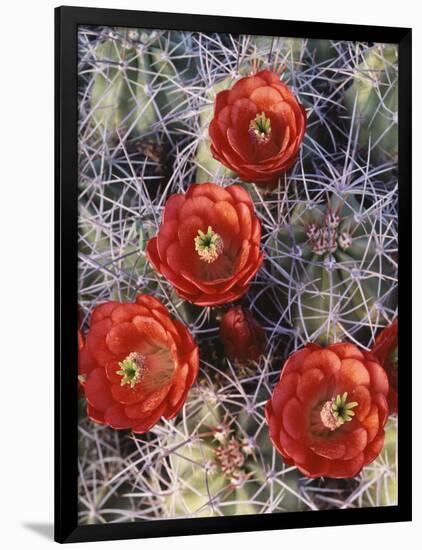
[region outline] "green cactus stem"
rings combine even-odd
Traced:
[[[359,137],[359,143],[361,147],[366,148],[370,142],[374,156],[386,155],[390,158],[397,159],[398,149],[398,53],[397,46],[387,44],[383,45],[377,44],[363,54],[362,62],[357,66],[352,80],[352,84],[347,90],[344,97],[345,105],[354,124],[360,130]]]
[[[388,245],[389,241],[388,228],[377,228],[376,218],[362,211],[355,197],[349,194],[343,199],[333,196],[326,205],[320,205],[310,208],[302,202],[294,207],[290,217],[290,223],[282,227],[270,242],[270,251],[272,258],[272,272],[280,284],[281,293],[288,284],[288,289],[284,292],[286,300],[290,302],[292,325],[303,334],[305,340],[329,343],[349,336],[355,326],[373,321],[377,316],[379,306],[396,303],[396,295],[390,293],[390,280],[394,271],[394,263],[389,255]]]

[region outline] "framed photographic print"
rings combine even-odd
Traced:
[[[66,542],[411,520],[411,346],[410,231],[411,29],[62,7],[56,10],[56,541]]]

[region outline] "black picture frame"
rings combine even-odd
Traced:
[[[60,7],[55,10],[55,310],[55,540],[60,543],[231,532],[406,521],[411,521],[411,242],[411,29],[389,27],[273,20],[72,7]],[[396,43],[399,48],[399,234],[400,260],[399,276],[400,346],[400,363],[407,366],[399,372],[400,427],[398,437],[399,467],[398,506],[348,509],[192,519],[174,519],[146,522],[78,526],[77,515],[77,394],[77,349],[75,335],[77,324],[77,181],[78,176],[77,131],[77,30],[79,25],[97,25],[213,32],[223,32],[275,36],[284,36]]]

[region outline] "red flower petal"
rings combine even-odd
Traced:
[[[93,408],[103,412],[113,404],[113,400],[108,382],[103,369],[101,368],[95,368],[89,375],[84,385],[85,393],[87,400]]]
[[[345,453],[343,457],[344,460],[349,460],[361,454],[367,446],[368,438],[367,431],[362,428],[358,428],[346,434],[348,435],[344,439],[344,443],[346,448]]]
[[[297,398],[293,397],[286,404],[283,409],[282,416],[282,423],[289,436],[296,440],[306,438],[306,434],[307,422],[303,413],[303,408]]]
[[[88,403],[87,404],[87,416],[94,422],[100,424],[105,424],[104,416],[103,412],[99,411],[93,407]]]
[[[263,79],[269,84],[280,84],[280,78],[273,72],[269,70],[265,69],[260,71],[256,73],[256,76]]]
[[[364,452],[365,458],[365,464],[368,464],[375,460],[382,450],[384,443],[384,432],[380,433],[366,448]]]
[[[357,417],[360,421],[364,420],[370,412],[371,406],[371,395],[369,389],[362,385],[356,387],[350,391],[350,386],[347,386],[347,388],[350,392],[348,398],[349,401],[353,401],[358,403],[358,406],[354,410]],[[345,390],[344,386],[340,388],[342,389],[338,388],[338,393],[343,393]]]
[[[224,188],[213,183],[202,183],[200,184],[192,184],[189,188],[187,192],[187,197],[205,197],[209,199],[214,202],[223,201],[227,201],[232,202],[232,197],[228,190]]]
[[[257,113],[262,111],[267,112],[271,110],[274,106],[274,104],[280,103],[282,100],[281,94],[275,88],[268,86],[262,86],[254,89],[250,95],[250,99],[257,105]]]
[[[280,379],[280,383],[275,387],[274,392],[272,398],[272,406],[275,414],[282,416],[283,408],[290,396],[294,395],[296,391],[297,384],[300,379],[299,374],[295,372],[287,373],[283,373]]]
[[[135,351],[141,351],[142,347],[142,338],[133,322],[124,322],[113,326],[109,331],[106,338],[106,344],[109,349],[115,356],[123,358]],[[134,318],[139,320],[139,316]]]
[[[110,301],[99,305],[95,307],[91,315],[90,324],[91,326],[96,323],[111,316],[111,314],[115,308],[119,305],[119,302],[114,301]]]
[[[352,358],[360,360],[365,359],[362,353],[355,345],[347,343],[336,343],[331,345],[330,346],[330,350],[340,357],[340,359]]]
[[[111,321],[115,324],[126,322],[130,322],[136,315],[148,315],[150,311],[146,308],[138,304],[123,304],[116,307],[113,311],[111,315]]]
[[[178,222],[174,220],[169,222],[165,222],[161,227],[157,239],[157,245],[158,255],[160,259],[160,262],[165,262],[166,260],[167,249],[171,244],[177,240],[177,236]]]
[[[313,368],[305,371],[299,378],[296,389],[296,394],[302,404],[311,407],[326,397],[327,391],[327,380],[323,373],[320,369]]]
[[[371,387],[374,393],[380,393],[386,396],[388,395],[389,389],[388,377],[384,369],[377,363],[370,361],[366,361],[365,364],[370,376],[371,380]]]
[[[78,351],[78,375],[86,376],[94,369],[98,367],[98,365],[89,350],[85,347]]]
[[[338,375],[338,384],[339,392],[347,391],[358,385],[370,386],[370,377],[367,369],[361,361],[348,358],[350,359],[344,359],[341,363],[341,369]]]
[[[133,432],[141,434],[146,432],[150,430],[158,421],[161,417],[166,407],[166,403],[162,403],[162,405],[157,409],[152,414],[141,419],[136,420],[132,426]]]
[[[104,365],[113,360],[114,360],[114,356],[106,346],[106,339],[108,332],[112,325],[111,318],[105,318],[91,325],[89,333],[86,339],[86,345],[88,349],[99,364]]]
[[[119,376],[119,381],[111,386],[111,392],[114,400],[124,405],[132,405],[139,402],[145,398],[145,392],[140,384],[132,388],[128,385],[121,385],[121,376]]]
[[[172,384],[170,383],[149,395],[146,399],[139,404],[140,416],[151,413],[160,406],[169,393],[170,389],[172,388]]]
[[[345,460],[331,461],[329,465],[329,471],[327,474],[328,477],[339,478],[344,478],[355,477],[361,470],[364,464],[365,458],[364,453],[359,453],[357,456],[349,460]]]
[[[232,205],[230,202],[222,201],[217,203],[214,207],[215,223],[216,231],[222,234],[223,242],[226,237],[232,238],[239,233],[240,229],[239,220],[236,209]]]
[[[306,452],[306,458],[303,463],[297,463],[296,465],[299,470],[306,476],[311,478],[322,477],[327,476],[330,468],[331,461],[311,451]]]
[[[167,199],[164,212],[163,219],[163,223],[166,223],[170,221],[177,221],[180,209],[185,201],[185,197],[181,194],[174,194]]]
[[[181,397],[184,392],[186,385],[186,379],[189,371],[189,367],[187,362],[178,369],[177,373],[174,378],[173,382],[172,387],[169,394],[169,401],[171,406],[173,407],[177,404]]]
[[[151,317],[143,316],[138,316],[133,319],[133,324],[138,334],[138,340],[142,343],[141,335],[148,339],[150,342],[155,344],[155,346],[168,346],[169,342],[168,334],[160,323]],[[142,354],[142,346],[138,349]],[[133,351],[139,351],[135,347]]]
[[[380,425],[378,407],[373,404],[368,415],[366,417],[362,422],[363,427],[366,429],[368,441],[372,441],[378,434]]]
[[[319,349],[321,350],[316,350],[309,354],[304,360],[302,370],[315,369],[313,368],[319,369],[323,372],[325,376],[330,376],[336,374],[343,367],[342,363],[339,358],[335,353],[330,350],[326,349]]]
[[[227,192],[231,195],[235,203],[243,202],[253,207],[253,203],[250,196],[246,190],[240,186],[238,185],[230,185],[230,186],[226,188]]]
[[[258,87],[265,85],[265,80],[259,77],[255,76],[249,76],[242,79],[236,82],[230,90],[227,99],[229,106],[239,99],[246,97],[250,97],[254,90]]]
[[[152,310],[161,311],[164,315],[168,315],[168,311],[160,301],[156,298],[150,295],[144,294],[138,294],[136,297],[136,303],[147,308],[152,311]]]
[[[300,463],[304,463],[309,455],[308,451],[302,442],[296,440],[291,438],[286,431],[282,425],[279,431],[279,436],[278,441],[279,441],[284,454],[285,454],[292,458],[295,462]]]
[[[344,456],[346,449],[345,445],[324,438],[320,438],[322,439],[313,441],[310,447],[315,453],[322,457],[327,458],[331,460],[342,458]]]
[[[211,217],[211,213],[213,210],[214,202],[208,198],[204,196],[195,196],[195,197],[186,199],[180,211],[179,217],[181,221],[182,220],[187,219],[192,216],[196,216],[203,220],[203,227],[205,231],[210,224],[212,226],[213,221]]]
[[[289,373],[293,371],[303,371],[305,366],[305,360],[315,351],[320,348],[317,346],[314,348],[308,345],[308,346],[290,355],[285,364],[283,370],[283,375]],[[309,368],[316,368],[312,364]]]
[[[125,415],[123,407],[118,404],[116,404],[106,410],[104,414],[104,419],[106,423],[110,426],[115,429],[127,429],[131,427],[131,422],[129,418]]]
[[[228,98],[229,91],[227,90],[223,90],[216,95],[214,109],[215,114],[219,114],[218,113],[222,108],[226,106]]]
[[[383,394],[379,393],[374,396],[373,401],[378,407],[380,427],[384,427],[385,424],[388,418],[389,410],[388,403],[386,398]]]

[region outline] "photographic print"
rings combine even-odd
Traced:
[[[410,149],[411,31],[407,29],[64,7],[56,9],[56,361],[56,398],[55,540],[73,542],[399,521],[411,519],[410,235]]]
[[[397,504],[397,285],[398,249],[397,176],[398,166],[398,49],[392,44],[93,26],[81,26],[78,31],[79,201],[78,280],[79,334],[79,524],[86,524],[387,506]]]

